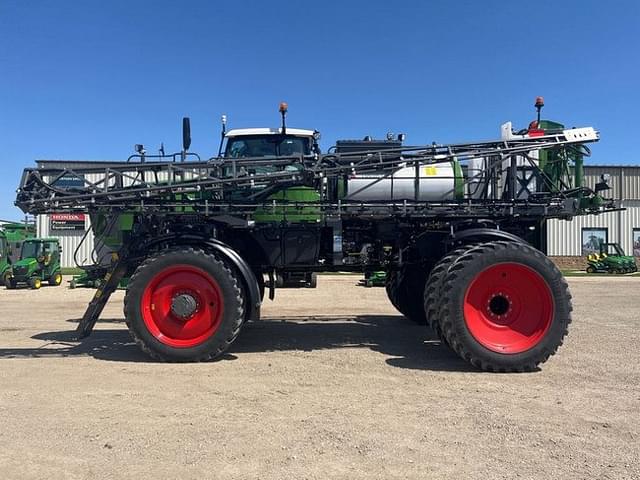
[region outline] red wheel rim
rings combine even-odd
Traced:
[[[147,285],[143,293],[140,306],[143,320],[150,333],[161,342],[172,347],[185,348],[197,346],[205,341],[215,333],[221,323],[224,307],[222,294],[219,284],[208,274],[199,268],[189,265],[175,265],[156,274]]]
[[[554,313],[554,305],[552,293],[546,281],[539,273],[522,264],[507,262],[491,266],[478,273],[467,289],[464,300],[464,315],[466,326],[473,337],[486,348],[495,352],[507,354],[517,354],[531,349],[543,339],[551,324]]]

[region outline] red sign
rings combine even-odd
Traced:
[[[79,213],[54,213],[50,215],[50,226],[51,230],[85,230],[85,214]]]

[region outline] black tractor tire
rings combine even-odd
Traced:
[[[7,286],[10,284],[11,274],[10,272],[5,272],[0,280],[2,283],[2,285]]]
[[[443,335],[453,350],[462,358],[481,370],[497,372],[517,372],[532,371],[554,354],[562,344],[571,320],[572,305],[567,283],[558,268],[540,251],[524,243],[495,241],[478,245],[467,250],[450,266],[444,279],[438,304],[438,314]]]
[[[4,284],[7,290],[8,289],[15,289],[17,285],[17,282],[11,277],[7,277],[6,273],[4,279]]]
[[[388,272],[385,288],[389,299],[394,307],[407,318],[415,323],[422,325],[427,325],[427,319],[424,308],[423,298],[425,285],[427,277],[427,272],[416,266],[405,267],[398,271],[392,271]]]
[[[440,298],[443,284],[447,273],[450,266],[454,264],[463,253],[474,245],[466,245],[453,250],[443,257],[434,267],[431,271],[427,280],[423,296],[424,302],[424,308],[428,326],[443,344],[448,346],[447,339],[443,336],[438,313],[438,302]]]
[[[386,277],[385,289],[388,297],[392,305],[399,311],[404,315],[404,312],[402,312],[398,300],[398,282],[397,278],[398,272],[396,271],[388,271]]]
[[[28,285],[33,289],[40,289],[42,284],[42,280],[40,278],[36,277],[33,277],[28,280]]]
[[[592,266],[588,266],[586,270],[586,273],[591,274],[596,273],[596,271],[594,267]]]
[[[165,251],[149,258],[139,265],[130,279],[124,301],[125,320],[132,338],[145,353],[157,360],[171,362],[195,362],[213,360],[226,351],[238,335],[244,321],[245,297],[238,274],[216,256],[197,249],[185,248]],[[192,295],[192,312],[175,312],[174,307],[177,296]],[[175,338],[192,328],[187,324],[192,321],[203,322],[197,325],[206,325],[207,330],[193,338]],[[168,309],[166,290],[171,291],[172,301]],[[196,326],[196,330],[202,330],[201,326]],[[161,311],[156,314],[156,307]],[[161,289],[155,289],[159,284]]]
[[[53,274],[48,280],[48,284],[51,286],[57,286],[61,285],[62,281],[62,275],[60,271],[58,271]]]

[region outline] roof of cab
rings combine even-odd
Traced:
[[[246,128],[244,129],[233,129],[228,131],[225,135],[226,138],[239,136],[262,135],[271,135],[282,134],[282,128]],[[314,130],[291,128],[286,128],[286,134],[288,135],[308,137],[312,137],[314,133]]]

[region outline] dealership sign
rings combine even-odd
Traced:
[[[51,185],[61,189],[81,188],[85,186],[84,178],[82,175],[72,174],[65,174],[54,181]]]
[[[85,230],[85,214],[79,213],[55,213],[50,215],[50,226],[51,230]]]

